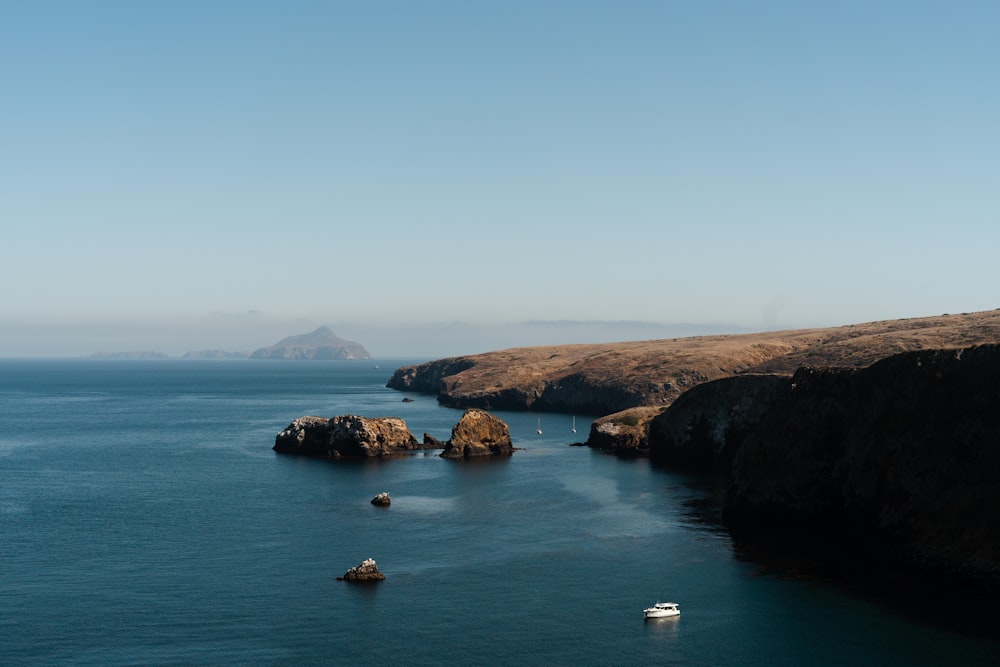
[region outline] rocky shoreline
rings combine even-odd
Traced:
[[[793,332],[782,355],[756,337],[695,341],[691,346],[661,341],[661,359],[671,362],[655,365],[652,343],[604,346],[604,358],[620,352],[621,373],[608,372],[609,358],[585,381],[563,383],[566,379],[588,376],[581,358],[594,358],[592,346],[505,351],[399,369],[388,385],[397,389],[435,391],[444,405],[473,402],[512,408],[553,409],[558,394],[572,412],[597,404],[601,374],[611,376],[603,405],[619,407],[626,393],[636,405],[592,423],[587,444],[625,455],[649,455],[656,465],[698,470],[725,477],[724,521],[734,535],[755,535],[772,544],[803,536],[863,569],[900,573],[909,582],[920,580],[994,598],[1000,597],[1000,345],[1000,316],[995,312],[878,324],[859,337],[877,345],[847,356],[843,331]],[[721,346],[702,358],[693,357],[711,342]],[[532,359],[527,369],[510,365],[518,358]],[[732,363],[757,353],[758,364]],[[787,366],[808,359],[836,362]],[[799,344],[812,338],[813,354]],[[497,368],[498,357],[507,365],[506,376]],[[647,375],[636,376],[638,358]],[[947,343],[938,349],[925,349],[928,343]],[[677,372],[672,365],[682,356],[683,368]],[[646,391],[622,392],[626,386]]]
[[[925,349],[952,349],[1000,342],[1000,310],[886,321],[827,328],[602,344],[529,347],[442,359],[397,369],[387,383],[388,388],[436,395],[442,405],[459,408],[476,407],[487,410],[533,410],[584,415],[607,415],[601,419],[623,423],[622,412],[634,413],[641,422],[656,414],[655,408],[665,408],[694,386],[719,379],[742,375],[791,375],[803,367],[862,368],[897,353]]]

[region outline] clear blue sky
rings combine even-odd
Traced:
[[[465,1],[341,2],[182,1],[32,1],[0,5],[0,219],[3,224],[0,327],[24,332],[55,324],[167,321],[256,310],[275,318],[385,326],[459,321],[479,325],[537,320],[727,323],[755,329],[824,325],[1000,308],[1000,38],[1000,2],[960,2]],[[12,334],[0,338],[0,355],[19,350]]]

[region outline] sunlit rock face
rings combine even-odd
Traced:
[[[451,437],[447,442],[441,456],[445,458],[458,459],[512,454],[513,448],[508,425],[497,417],[484,410],[472,408],[467,410],[453,428]]]
[[[312,416],[299,417],[276,436],[274,450],[278,452],[325,458],[364,458],[385,456],[422,448],[420,444],[409,430],[404,420],[395,417],[368,418],[355,415],[342,415],[330,419]]]

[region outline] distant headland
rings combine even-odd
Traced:
[[[217,349],[186,352],[181,358],[190,359],[225,360],[232,359],[283,359],[306,360],[369,360],[371,356],[361,344],[339,338],[328,326],[322,326],[311,332],[287,337],[270,346],[262,347],[252,352],[233,352]],[[97,359],[115,359],[148,360],[174,358],[167,354],[155,351],[125,351],[109,353],[95,353],[87,357]]]

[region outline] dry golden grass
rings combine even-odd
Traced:
[[[746,373],[790,374],[802,366],[863,367],[895,353],[916,349],[953,348],[1000,342],[1000,310],[984,312],[876,322],[836,327],[746,334],[598,344],[580,344],[516,348],[434,362],[422,366],[464,361],[467,368],[441,378],[441,396],[456,403],[476,404],[507,393],[524,397],[524,407],[529,407],[542,396],[572,378],[579,386],[616,390],[629,398],[608,404],[609,412],[636,406],[665,406],[686,389],[712,379]],[[552,409],[551,400],[541,403]]]

